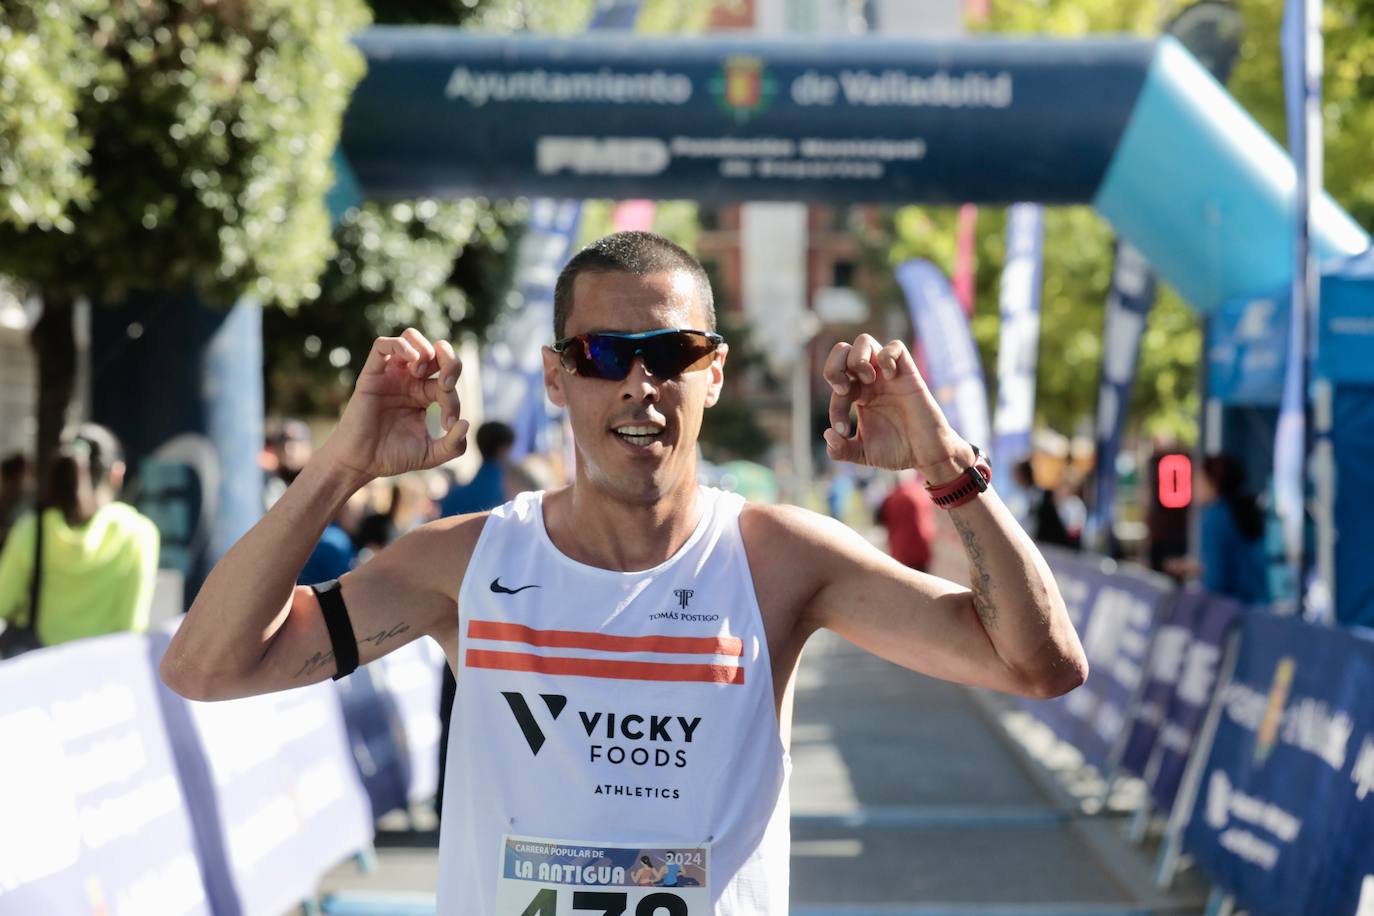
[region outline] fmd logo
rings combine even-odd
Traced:
[[[712,81],[711,89],[721,107],[738,121],[742,122],[768,108],[776,92],[776,82],[766,71],[760,58],[750,56],[738,55],[726,59],[721,74]]]

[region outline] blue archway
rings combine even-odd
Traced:
[[[503,195],[751,200],[1092,204],[1201,313],[1226,300],[1289,282],[1295,176],[1289,158],[1177,41],[1160,39],[894,41],[871,39],[824,42],[675,39],[480,37],[449,29],[376,28],[359,38],[370,66],[345,119],[342,148],[363,195],[383,197]],[[1326,196],[1317,203],[1313,239],[1319,257],[1354,255],[1369,246],[1367,234]]]

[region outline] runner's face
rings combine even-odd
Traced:
[[[577,446],[578,474],[630,501],[651,502],[685,481],[695,481],[695,452],[704,409],[713,405],[720,396],[726,347],[722,346],[710,365],[666,380],[650,376],[638,358],[622,382],[580,377],[562,368],[558,355],[544,348],[544,370],[547,389],[553,402],[567,408]],[[593,332],[633,333],[666,328],[708,329],[706,315],[693,278],[683,270],[640,276],[624,273],[582,273],[574,283],[572,308],[563,333],[567,336]],[[641,433],[652,427],[653,435],[630,438],[625,431],[636,428]]]

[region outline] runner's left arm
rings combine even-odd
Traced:
[[[861,546],[834,533],[826,537],[833,558],[806,611],[815,625],[830,627],[855,642],[912,668],[951,672],[956,679],[1032,696],[1056,696],[1075,688],[1087,678],[1086,658],[1047,563],[992,488],[950,512],[968,560],[970,586],[965,589],[872,557]],[[830,428],[825,431],[828,453],[833,459],[895,469],[914,468],[936,485],[954,480],[976,460],[971,446],[952,429],[900,340],[883,345],[864,333],[850,343],[836,344],[823,371],[832,389]]]

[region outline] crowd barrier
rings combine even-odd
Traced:
[[[103,637],[32,652],[0,667],[0,916],[77,912],[227,916],[277,916],[313,899],[318,881],[329,869],[372,847],[375,816],[433,795],[436,780],[440,651],[427,640],[418,641],[343,680],[259,697],[215,703],[188,702],[161,685],[156,670],[171,633]]]
[[[1085,686],[1053,701],[1023,701],[1023,705],[1103,772],[1109,785],[1120,771],[1143,778],[1149,793],[1130,830],[1139,839],[1155,812],[1168,814],[1157,877],[1167,887],[1186,852],[1213,882],[1215,907],[1239,906],[1255,916],[1284,913],[1374,914],[1374,635],[1356,630],[1329,628],[1279,616],[1192,588],[1174,591],[1165,580],[1100,558],[1045,550],[1082,640],[1092,670]]]
[[[347,678],[334,682],[357,767],[375,816],[406,809],[410,804],[432,798],[437,788],[440,722],[438,713],[442,666],[446,663],[441,649],[430,639],[419,639],[356,671]]]

